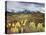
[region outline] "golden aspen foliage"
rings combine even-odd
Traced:
[[[14,25],[16,24],[12,23],[12,27],[16,26]]]
[[[34,32],[36,31],[36,27],[34,22],[30,22],[30,25],[29,26],[31,31]]]
[[[16,25],[16,27],[21,27],[20,22],[17,22]]]
[[[44,31],[43,23],[39,23],[37,27],[37,31],[40,32]]]
[[[11,23],[7,23],[7,28],[11,27]]]
[[[18,28],[14,27],[11,27],[11,32],[18,32]]]

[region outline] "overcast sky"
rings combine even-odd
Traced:
[[[14,10],[15,12],[22,11],[26,9],[32,11],[40,10],[44,9],[44,3],[37,3],[25,2],[18,2],[12,1],[8,1],[7,4],[7,10],[9,11]]]

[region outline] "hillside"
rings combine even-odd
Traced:
[[[14,13],[14,12],[6,12],[7,15],[7,25],[6,26],[7,28],[8,28],[8,31],[11,30],[11,32],[7,32],[7,33],[15,33],[16,32],[17,33],[21,32],[22,33],[23,32],[23,33],[26,33],[26,32],[43,32],[44,31],[44,27],[45,25],[44,24],[45,23],[45,16],[44,16],[45,14],[44,13],[40,13],[40,12],[28,12],[28,13],[26,12],[25,14],[24,12],[22,13],[22,12],[21,13]],[[7,26],[10,22],[11,26],[7,27]],[[39,27],[39,23],[42,28]],[[16,27],[16,31],[15,31],[15,27]],[[15,26],[12,26],[12,24]],[[13,27],[14,27],[14,30]],[[12,27],[12,30],[11,30]],[[33,27],[33,28],[32,27]],[[39,29],[38,28],[39,28]],[[34,30],[33,30],[34,29]],[[38,29],[38,30],[37,30]],[[40,29],[40,30],[39,30]]]

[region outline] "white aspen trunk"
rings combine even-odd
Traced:
[[[23,33],[23,27],[21,27],[21,33]]]

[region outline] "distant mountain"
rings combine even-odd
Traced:
[[[35,14],[38,13],[36,14],[40,13],[38,14],[42,13],[39,11],[35,11],[37,12],[28,10],[25,9],[24,11],[12,12],[7,11],[5,12],[9,15],[18,14]]]
[[[31,13],[31,11],[29,10],[23,10],[25,11],[20,12],[22,11],[18,12],[16,13]]]
[[[19,13],[31,14],[34,13],[32,14],[37,13],[43,13],[40,11],[32,11],[24,9],[26,10],[22,11],[16,12]]]

